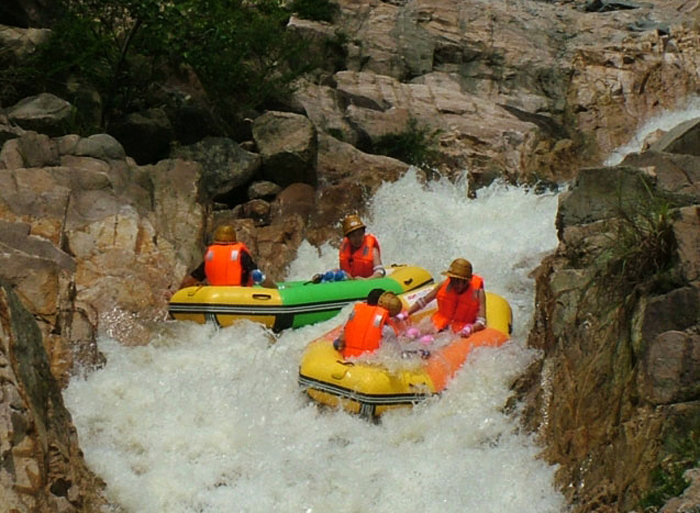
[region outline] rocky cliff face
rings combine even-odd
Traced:
[[[441,132],[440,145],[445,173],[468,169],[476,185],[499,175],[519,181],[571,179],[582,164],[600,164],[611,150],[627,141],[632,130],[660,110],[670,108],[696,90],[700,82],[697,20],[698,6],[691,2],[602,3],[566,2],[521,2],[403,1],[389,2],[340,0],[341,17],[337,27],[347,39],[347,68],[320,85],[308,84],[297,97],[320,131],[342,134],[343,140],[356,143],[403,129],[411,116]],[[307,23],[300,30],[312,31]]]
[[[64,406],[60,388],[50,371],[48,358],[42,342],[42,335],[32,314],[22,304],[17,296],[7,284],[0,285],[0,398],[0,457],[2,464],[0,471],[0,502],[5,512],[33,511],[97,511],[105,503],[99,494],[103,484],[86,466],[69,413]]]
[[[651,151],[627,158],[619,167],[582,169],[569,192],[561,196],[558,219],[560,246],[537,270],[537,315],[529,344],[542,350],[543,358],[521,384],[528,398],[525,417],[528,428],[539,431],[545,444],[544,456],[551,462],[561,464],[557,479],[577,511],[632,511],[657,485],[652,470],[673,474],[673,465],[682,462],[687,466],[697,464],[700,421],[700,173],[700,158],[695,145],[694,156]],[[697,137],[697,121],[680,136],[690,138]]]

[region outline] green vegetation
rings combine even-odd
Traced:
[[[689,481],[682,476],[685,471],[696,466],[700,463],[700,431],[691,431],[687,436],[671,441],[670,448],[672,452],[652,473],[652,487],[640,502],[640,506],[644,512],[651,513],[657,512],[669,499],[681,495],[685,489],[689,485]]]
[[[264,108],[267,104],[283,100],[293,89],[293,82],[317,64],[309,57],[308,42],[285,29],[292,9],[313,19],[327,19],[332,13],[330,0],[297,0],[288,7],[280,0],[92,0],[60,0],[61,14],[54,27],[50,41],[23,62],[11,62],[7,55],[0,55],[0,103],[7,105],[25,96],[42,92],[52,92],[71,101],[66,85],[69,79],[97,92],[102,100],[102,126],[124,114],[152,106],[159,81],[185,67],[193,70],[223,117],[233,116],[248,109]]]
[[[676,242],[672,227],[673,215],[673,205],[668,201],[653,194],[646,182],[643,182],[647,196],[638,202],[625,204],[621,201],[617,211],[618,222],[611,238],[610,248],[604,253],[605,263],[605,277],[609,284],[610,290],[617,290],[625,295],[635,287],[644,283],[650,285],[651,289],[661,292],[672,289],[676,286],[672,270],[676,253]]]
[[[426,126],[419,126],[416,118],[410,118],[404,131],[396,133],[392,133],[381,136],[372,146],[372,153],[393,157],[409,164],[421,167],[435,167],[438,162],[438,138],[441,130],[432,130]]]

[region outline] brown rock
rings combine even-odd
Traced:
[[[0,472],[3,506],[8,511],[96,511],[107,504],[101,492],[105,485],[88,469],[78,445],[78,438],[69,413],[64,406],[59,386],[51,374],[40,332],[31,314],[22,305],[9,286],[3,284],[0,288],[0,376],[4,378],[0,382],[0,446],[5,464]]]
[[[649,343],[643,358],[644,376],[642,383],[642,389],[645,399],[654,404],[665,404],[682,402],[692,400],[700,395],[700,384],[696,378],[700,375],[700,335],[683,333],[679,331],[669,331],[661,334]]]
[[[299,215],[305,223],[315,208],[315,190],[310,184],[296,183],[287,187],[278,194],[271,206],[271,216],[273,224],[280,223],[284,223],[287,218],[292,215]]]

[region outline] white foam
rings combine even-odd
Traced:
[[[689,120],[700,117],[700,97],[692,97],[684,102],[676,109],[671,111],[667,111],[646,121],[642,127],[637,131],[628,143],[614,150],[603,165],[610,166],[614,166],[620,163],[628,154],[641,152],[643,147],[644,142],[648,136],[657,130],[668,131],[680,124]]]
[[[265,329],[248,322],[220,330],[184,322],[163,323],[160,335],[147,347],[124,347],[104,337],[98,343],[107,357],[107,366],[84,379],[75,378],[64,393],[89,465],[106,481],[109,497],[128,512],[374,512],[563,512],[564,500],[553,486],[554,469],[537,458],[538,450],[532,438],[519,432],[517,420],[502,413],[513,380],[535,356],[524,344],[533,313],[534,283],[529,273],[556,244],[554,221],[557,205],[556,194],[538,195],[499,183],[480,191],[477,200],[467,200],[464,186],[443,181],[424,187],[412,171],[397,183],[384,185],[372,200],[366,224],[381,240],[384,263],[414,263],[428,268],[437,277],[458,256],[469,258],[489,289],[506,297],[514,308],[516,330],[512,341],[502,348],[478,350],[442,396],[410,410],[389,412],[377,426],[340,411],[323,411],[303,397],[297,385],[298,362],[305,344],[347,317],[348,308],[337,318],[320,325],[285,331],[273,345]],[[336,265],[337,249],[326,246],[320,251],[305,244],[287,278],[303,278]]]

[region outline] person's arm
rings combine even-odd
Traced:
[[[195,270],[188,274],[184,276],[177,290],[202,284],[206,278],[204,271],[204,262],[202,262]],[[169,301],[173,295],[175,291],[171,290],[166,290],[164,294],[165,299]]]
[[[477,291],[477,295],[479,306],[476,319],[473,325],[473,331],[479,331],[485,329],[487,323],[486,318],[486,296],[483,288]]]
[[[206,279],[205,264],[203,260],[198,267],[194,270],[187,276],[184,278],[186,279],[190,277],[198,282],[202,282]]]
[[[409,308],[408,313],[409,316],[418,311],[422,309],[427,305],[434,300],[442,283],[440,283],[433,288],[427,295],[421,298],[417,301]]]
[[[242,251],[241,258],[241,265],[243,270],[241,282],[245,284],[253,271],[259,269],[258,265],[256,263],[253,259],[251,255],[246,251]],[[277,285],[271,280],[266,277],[260,284],[261,286],[269,288],[273,288],[278,289]]]
[[[373,275],[369,278],[381,278],[386,276],[386,271],[381,261],[380,253],[378,248],[374,246],[373,251]]]

